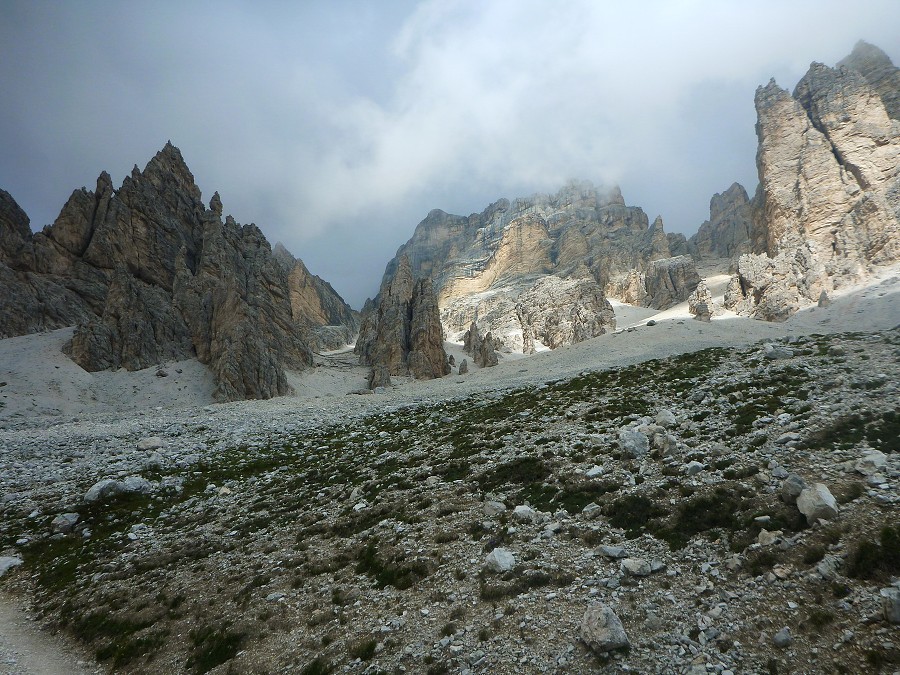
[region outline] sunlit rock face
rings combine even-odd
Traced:
[[[53,224],[32,236],[26,217],[7,193],[0,194],[0,276],[4,289],[0,303],[0,337],[75,325],[73,337],[65,350],[84,370],[141,369],[166,361],[196,357],[213,371],[218,400],[268,398],[289,392],[285,369],[302,369],[312,363],[312,354],[304,338],[309,329],[335,313],[353,327],[337,296],[303,290],[303,283],[291,285],[290,275],[255,224],[240,225],[229,216],[222,220],[222,201],[216,192],[207,206],[179,150],[169,142],[141,171],[136,166],[117,191],[107,173],[100,174],[95,190],[75,190]]]
[[[490,331],[502,351],[527,352],[534,349],[553,348],[599,335],[615,328],[606,294],[615,294],[629,278],[634,280],[632,295],[650,303],[657,294],[646,290],[645,275],[655,261],[672,258],[671,242],[683,252],[688,248],[683,237],[668,237],[659,218],[651,223],[641,208],[626,205],[619,188],[601,190],[586,182],[571,182],[555,194],[496,201],[481,212],[465,217],[434,210],[418,225],[411,239],[399,249],[397,256],[386,266],[385,281],[395,276],[401,257],[408,258],[413,278],[431,278],[437,295],[443,326],[449,338],[459,341],[474,321],[483,335]],[[686,299],[693,286],[677,293]]]
[[[836,288],[863,280],[874,266],[892,263],[900,258],[900,123],[887,110],[896,112],[898,72],[880,50],[860,44],[838,69],[814,62],[791,95],[773,81],[756,91],[758,149],[757,158],[760,183],[753,210],[759,237],[752,254],[742,256],[725,302],[729,308],[761,319],[782,320]]]

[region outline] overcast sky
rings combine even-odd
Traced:
[[[0,183],[31,216],[33,230],[53,221],[73,188],[93,188],[100,170],[109,170],[117,187],[135,163],[141,168],[169,139],[180,148],[206,200],[218,189],[226,211],[242,223],[255,222],[273,243],[280,240],[357,308],[376,290],[386,263],[432,207],[466,215],[499,198],[555,191],[571,177],[621,186],[626,202],[663,217],[667,231],[692,234],[708,215],[709,198],[738,180],[752,193],[756,185],[753,91],[772,77],[791,90],[813,60],[834,65],[863,37],[900,61],[900,2],[894,0],[651,1],[547,0],[244,2],[124,2],[1,0],[0,5]]]

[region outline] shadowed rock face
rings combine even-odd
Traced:
[[[783,320],[802,306],[816,301],[822,292],[863,280],[872,266],[892,263],[900,258],[900,122],[890,116],[886,105],[895,100],[897,72],[880,50],[857,46],[842,68],[834,69],[814,62],[791,96],[772,81],[756,91],[758,149],[757,161],[761,184],[752,208],[761,234],[753,245],[759,255],[743,255],[738,262],[738,275],[730,286],[726,299],[727,307],[762,319]]]
[[[393,277],[384,281],[376,301],[367,303],[355,349],[362,364],[371,366],[377,371],[385,369],[390,375],[403,376],[410,375],[418,379],[436,378],[448,374],[450,370],[443,344],[443,334],[435,293],[430,279],[414,280],[409,260],[404,256],[399,260]]]
[[[690,253],[699,257],[731,258],[746,253],[752,252],[751,234],[753,226],[751,203],[746,191],[740,184],[734,183],[723,193],[717,193],[710,199],[710,218],[701,225],[697,233],[689,239],[687,248]]]
[[[112,368],[141,369],[166,360],[194,357],[209,365],[215,377],[218,400],[273,397],[289,392],[284,368],[302,369],[313,361],[302,334],[305,323],[293,314],[289,276],[274,256],[264,236],[254,224],[240,226],[229,216],[222,222],[222,201],[216,193],[207,208],[178,148],[168,144],[140,172],[136,166],[117,191],[107,173],[100,174],[95,191],[75,190],[53,225],[32,236],[23,213],[5,192],[0,197],[0,275],[6,289],[0,314],[0,333],[3,337],[72,325],[77,326],[66,353],[88,371]]]

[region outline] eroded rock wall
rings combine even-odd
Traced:
[[[319,319],[317,315],[305,318],[306,304],[293,309],[289,275],[276,259],[262,232],[254,225],[238,225],[230,216],[222,220],[222,201],[216,192],[206,207],[192,175],[178,149],[169,142],[141,171],[136,167],[116,191],[107,172],[100,175],[95,191],[75,190],[52,225],[32,236],[25,216],[7,193],[0,193],[0,278],[5,290],[0,296],[0,334],[4,337],[72,325],[77,326],[66,353],[88,371],[116,368],[141,369],[167,360],[195,357],[212,368],[219,400],[267,398],[289,392],[285,368],[301,369],[313,362],[302,328]]]
[[[728,308],[766,320],[782,320],[836,288],[864,280],[872,267],[900,260],[900,123],[888,113],[885,102],[896,80],[881,54],[877,65],[879,89],[873,88],[861,71],[867,71],[865,53],[858,51],[838,69],[814,63],[791,95],[773,81],[756,91],[759,187],[753,210],[760,225],[759,254],[740,257],[737,274],[725,298]]]

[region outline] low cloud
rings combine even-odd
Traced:
[[[497,198],[554,190],[570,177],[621,185],[627,201],[664,218],[668,230],[692,233],[706,216],[709,197],[739,179],[752,192],[756,182],[753,91],[772,76],[791,89],[813,59],[834,64],[862,37],[900,58],[900,6],[891,0],[857,3],[851,12],[839,2],[647,2],[631,8],[585,0],[551,3],[523,0],[489,2],[439,0],[417,3],[333,3],[296,7],[236,2],[216,5],[214,13],[166,2],[152,6],[15,2],[0,7],[0,84],[7,100],[0,113],[0,185],[20,201],[38,226],[53,220],[71,188],[90,186],[102,168],[120,180],[136,161],[141,167],[168,138],[181,148],[207,198],[218,189],[227,210],[242,222],[255,221],[273,241],[281,240],[356,305],[375,292],[385,263],[431,207],[469,214]]]

